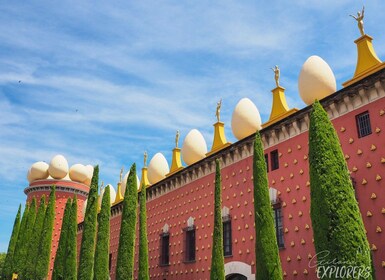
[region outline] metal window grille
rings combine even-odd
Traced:
[[[369,112],[367,111],[365,112],[360,114],[356,116],[356,120],[358,133],[359,138],[364,137],[371,134],[372,133],[370,119]]]

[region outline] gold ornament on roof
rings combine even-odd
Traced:
[[[357,21],[359,30],[362,36],[365,35],[364,28],[364,21],[363,23],[364,15],[364,5],[361,12],[359,11],[357,12],[357,16],[351,15],[350,16],[354,18]]]
[[[178,145],[180,136],[180,132],[181,131],[177,130],[175,140],[175,148],[178,148]]]
[[[121,183],[122,182],[122,178],[124,170],[124,166],[123,165],[120,171],[120,177],[119,182]]]
[[[220,122],[220,111],[222,103],[222,99],[221,98],[219,102],[217,102],[216,113],[217,121]]]
[[[274,74],[275,81],[276,85],[276,87],[279,87],[280,71],[279,66],[278,68],[278,64],[277,66],[276,64],[274,68],[270,68],[273,70]]]
[[[144,167],[147,167],[147,159],[148,155],[146,150],[144,153]]]

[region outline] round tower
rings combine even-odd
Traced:
[[[85,166],[80,164],[75,164],[69,170],[67,161],[61,154],[53,157],[49,165],[44,162],[37,162],[32,165],[28,172],[27,179],[28,177],[29,185],[24,191],[27,196],[27,203],[30,203],[35,196],[38,203],[40,202],[40,198],[45,195],[47,203],[52,186],[55,186],[56,193],[55,216],[51,250],[50,263],[48,278],[50,280],[58,244],[60,236],[62,221],[66,203],[68,198],[73,198],[76,194],[77,200],[77,220],[79,224],[83,219],[82,209],[89,193],[89,187],[93,172],[93,167],[89,165]]]

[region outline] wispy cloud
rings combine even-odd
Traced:
[[[62,1],[54,4],[49,1],[0,4],[0,39],[2,43],[0,51],[0,174],[2,181],[0,188],[0,222],[7,230],[0,232],[0,251],[5,250],[18,204],[25,201],[26,172],[32,163],[39,160],[48,161],[57,153],[65,155],[70,163],[101,164],[101,181],[116,184],[122,164],[126,167],[136,161],[141,168],[143,151],[147,150],[150,156],[161,150],[170,161],[176,129],[181,129],[182,138],[192,128],[201,130],[210,148],[216,101],[223,97],[222,119],[226,124],[227,138],[234,143],[230,125],[233,108],[241,98],[248,97],[258,106],[264,121],[268,118],[271,108],[271,90],[274,86],[273,75],[269,68],[276,64],[281,67],[282,83],[286,88],[288,104],[293,107],[304,107],[297,93],[297,81],[301,66],[309,56],[315,54],[324,58],[334,71],[339,84],[351,77],[354,70],[356,55],[353,41],[359,34],[355,22],[347,15],[361,8],[359,3],[354,7],[350,1],[311,1],[234,1],[194,2],[148,1],[133,2],[121,1],[108,2]],[[384,2],[377,0],[366,3],[365,29],[375,38],[374,44],[379,55],[385,56],[385,35],[382,27]]]

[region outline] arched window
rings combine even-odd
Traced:
[[[193,217],[189,217],[187,221],[187,226],[184,230],[184,234],[185,240],[184,239],[185,249],[185,262],[195,262],[196,242],[196,236],[195,231],[194,218]]]
[[[168,224],[165,224],[163,227],[162,232],[160,235],[160,251],[161,249],[160,256],[160,265],[163,266],[168,266],[169,264],[169,249],[170,239],[169,232],[169,228]]]
[[[232,256],[232,236],[231,217],[229,212],[229,208],[223,206],[222,211],[223,233],[223,244],[224,256]]]
[[[277,190],[274,188],[270,188],[269,191],[270,200],[272,205],[273,211],[274,222],[276,235],[278,246],[280,248],[284,248],[284,235],[282,219],[282,208],[281,203],[278,197],[277,196]]]

